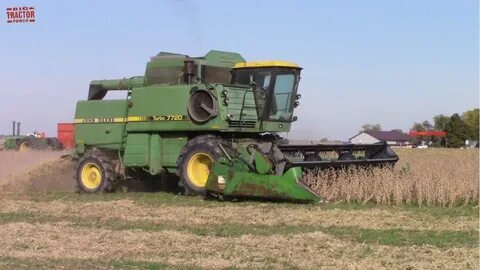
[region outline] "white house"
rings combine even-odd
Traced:
[[[401,146],[410,144],[410,138],[407,134],[397,131],[393,130],[391,131],[365,131],[358,134],[350,138],[349,141],[354,144],[369,144],[381,142],[386,142],[390,145]]]

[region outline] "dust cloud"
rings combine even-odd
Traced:
[[[0,191],[13,192],[30,192],[37,191],[41,192],[62,191],[74,191],[74,185],[73,176],[74,172],[74,164],[70,157],[61,157],[70,154],[64,151],[29,151],[25,152],[7,151],[0,151]]]

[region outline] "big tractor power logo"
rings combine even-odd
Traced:
[[[6,8],[7,22],[8,23],[34,23],[35,21],[35,8],[33,7],[23,6],[25,7],[14,7]]]

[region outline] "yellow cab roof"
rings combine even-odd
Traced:
[[[253,62],[242,62],[235,64],[233,68],[247,68],[266,67],[284,67],[299,68],[301,67],[297,64],[292,62],[280,61],[257,61]]]

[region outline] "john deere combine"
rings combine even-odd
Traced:
[[[276,134],[290,131],[291,123],[295,121],[294,108],[298,106],[300,97],[297,93],[301,69],[297,64],[279,61],[257,62],[246,62],[239,54],[217,51],[211,51],[203,57],[191,57],[179,54],[159,53],[148,62],[144,76],[115,80],[99,80],[91,82],[87,101],[78,101],[75,118],[75,136],[76,146],[72,155],[79,160],[75,177],[78,188],[84,192],[111,191],[118,181],[128,180],[132,175],[145,174],[152,176],[171,173],[179,175],[179,183],[187,194],[227,196],[248,196],[310,201],[318,201],[320,197],[302,182],[303,171],[309,169],[344,168],[348,166],[380,166],[393,164],[399,159],[386,144],[362,145],[291,145]],[[109,90],[125,90],[126,96],[123,100],[102,100]]]

